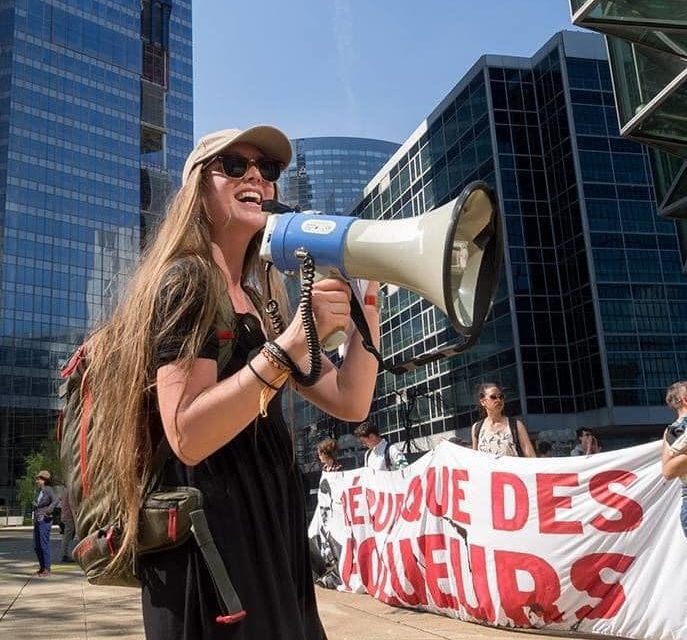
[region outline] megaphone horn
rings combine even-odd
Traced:
[[[501,223],[493,191],[483,182],[472,182],[457,198],[422,215],[398,220],[362,220],[354,217],[301,213],[276,214],[268,218],[259,255],[282,271],[298,271],[300,262],[297,256],[305,251],[313,257],[318,272],[326,276],[378,280],[410,290],[437,306],[447,315],[456,331],[474,341],[491,307],[497,289],[503,250]]]

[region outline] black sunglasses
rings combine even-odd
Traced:
[[[490,394],[488,397],[493,400],[502,400],[504,399],[504,395],[502,394]]]
[[[215,159],[220,162],[224,174],[228,177],[238,179],[242,178],[247,172],[249,167],[253,165],[257,167],[263,179],[269,182],[276,182],[280,176],[281,170],[281,163],[276,160],[262,158],[257,160],[247,158],[241,155],[233,154],[220,156]]]

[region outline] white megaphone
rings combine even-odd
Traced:
[[[473,344],[492,305],[498,282],[503,249],[501,223],[494,194],[485,182],[473,182],[466,187],[459,197],[420,216],[395,220],[362,220],[355,217],[293,212],[275,214],[268,217],[259,256],[283,272],[298,272],[303,255],[308,253],[314,261],[316,270],[322,276],[374,280],[396,285],[414,292],[439,308],[447,315],[456,330]]]

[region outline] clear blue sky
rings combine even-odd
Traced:
[[[194,121],[196,138],[215,129],[263,123],[277,124],[290,138],[335,135],[368,137],[403,142],[483,53],[530,56],[557,31],[571,28],[568,0],[255,0],[247,2],[224,0],[194,0],[193,5],[194,71]]]

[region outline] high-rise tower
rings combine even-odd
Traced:
[[[54,423],[57,409],[57,372],[63,360],[107,311],[138,256],[142,238],[161,211],[171,185],[178,182],[183,159],[192,145],[191,0],[90,0],[64,3],[53,0],[1,0],[0,5],[0,349],[0,499],[10,500],[26,454],[37,448]]]

